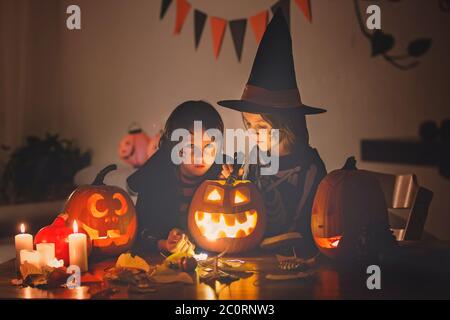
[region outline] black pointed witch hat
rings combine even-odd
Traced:
[[[218,104],[222,106],[243,112],[256,113],[277,113],[281,111],[295,110],[301,111],[305,114],[316,114],[326,112],[324,109],[308,106],[302,103],[296,80],[292,50],[292,42],[288,25],[284,17],[282,10],[278,9],[268,26],[260,43],[253,65],[249,79],[240,100],[227,100],[219,101]]]

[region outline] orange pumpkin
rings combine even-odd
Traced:
[[[368,254],[380,248],[374,248],[382,243],[386,243],[393,240],[392,235],[389,230],[388,213],[383,192],[376,177],[368,171],[355,169],[356,160],[352,157],[347,160],[343,168],[329,173],[319,184],[314,200],[311,219],[312,235],[319,250],[324,254],[330,257],[338,257],[349,258]]]
[[[69,226],[75,219],[80,227],[87,232],[92,242],[93,254],[110,255],[116,255],[122,253],[131,247],[136,236],[137,226],[137,219],[133,202],[126,191],[116,186],[110,186],[103,183],[104,178],[109,172],[117,169],[117,165],[110,165],[99,172],[97,176],[92,184],[78,187],[70,196],[65,205],[65,211],[68,215]]]
[[[208,180],[203,182],[196,191],[191,203],[188,216],[188,223],[189,231],[194,240],[199,246],[208,251],[219,252],[235,253],[247,251],[253,248],[259,244],[264,234],[266,223],[265,210],[262,197],[254,184],[246,180],[238,180],[232,177],[227,180]]]

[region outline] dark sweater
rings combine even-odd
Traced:
[[[249,168],[248,178],[256,184],[260,190],[264,199],[267,211],[267,219],[268,221],[265,236],[268,237],[287,232],[296,231],[302,234],[304,241],[305,250],[310,251],[315,249],[311,232],[311,211],[314,198],[318,185],[327,172],[325,166],[316,149],[309,147],[304,151],[285,156],[279,157],[279,171],[276,175],[264,176],[259,174],[260,170],[259,165],[251,165]]]
[[[172,228],[178,228],[182,230],[187,230],[187,212],[194,192],[201,182],[208,179],[216,179],[219,175],[221,170],[221,166],[214,164],[205,175],[196,179],[181,179],[178,170],[179,167],[173,164],[170,158],[170,152],[159,150],[139,169],[127,179],[129,187],[138,194],[136,208],[138,219],[138,234],[134,247],[134,251],[145,253],[157,251],[157,241],[160,239],[165,239]]]

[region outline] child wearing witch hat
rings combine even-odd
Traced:
[[[241,112],[243,121],[246,128],[253,129],[258,133],[258,129],[266,129],[268,133],[272,129],[279,129],[278,155],[279,159],[279,171],[274,175],[260,175],[260,168],[265,164],[250,165],[246,173],[247,177],[259,186],[266,204],[268,219],[266,237],[270,237],[289,232],[297,232],[301,234],[300,246],[301,250],[296,254],[309,255],[315,251],[310,224],[312,205],[316,190],[320,181],[326,174],[326,168],[316,149],[312,148],[309,144],[309,138],[305,116],[322,113],[326,110],[305,105],[301,100],[300,93],[297,85],[292,52],[292,43],[289,28],[281,10],[278,10],[268,26],[259,46],[249,79],[240,100],[229,100],[219,101],[218,104]],[[270,152],[271,145],[270,134],[266,137],[258,137],[258,148]],[[224,166],[222,173],[226,178],[232,169],[228,166]]]

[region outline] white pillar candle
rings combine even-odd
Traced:
[[[23,250],[33,250],[33,237],[31,234],[25,233],[25,225],[21,223],[20,229],[21,233],[16,235],[15,238],[16,261],[16,266],[19,267],[20,265],[20,251]]]
[[[81,272],[88,271],[88,266],[87,243],[87,236],[82,233],[78,233],[78,226],[75,220],[73,224],[73,229],[74,233],[69,235],[68,239],[69,241],[69,251],[70,265],[76,265],[80,268]]]
[[[36,249],[40,254],[41,261],[40,262],[41,266],[47,266],[51,263],[52,263],[55,257],[55,244],[53,243],[38,243],[40,244],[36,244]]]
[[[20,253],[20,264],[22,264],[25,262],[27,262],[35,266],[35,267],[40,268],[40,255],[38,251],[32,250],[21,250]]]

